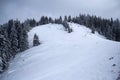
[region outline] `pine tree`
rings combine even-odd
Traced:
[[[15,25],[17,28],[17,35],[18,45],[18,49],[20,52],[25,50],[28,49],[28,39],[27,41],[28,38],[27,31],[24,25],[25,24],[21,24],[19,23],[21,22],[17,21],[16,20]]]
[[[15,25],[14,23],[11,29],[10,38],[10,39],[12,50],[14,56],[15,54],[18,50],[18,41],[17,37],[18,39],[17,31]]]
[[[35,27],[37,24],[36,20],[33,18],[34,19],[30,19],[29,22],[29,23],[31,27]]]
[[[59,20],[59,24],[62,24],[62,17],[60,16]]]
[[[54,23],[53,19],[50,17],[49,16],[49,20],[48,18],[49,23]]]
[[[64,26],[66,32],[67,31],[69,33],[71,33],[73,31],[72,28],[70,28],[69,24],[65,21],[64,20],[62,25]]]
[[[20,47],[20,51],[24,51],[24,50],[28,49],[28,36],[27,32],[24,27],[25,27],[22,23],[21,27],[22,27],[21,37],[20,35],[21,39],[20,42],[21,40],[20,44],[21,46]]]
[[[0,73],[4,72],[3,71],[3,61],[1,56],[2,56],[0,52]]]
[[[47,16],[45,17],[46,16],[42,16],[39,22],[40,25],[48,24],[49,22],[49,20]]]
[[[33,46],[37,46],[40,45],[39,38],[35,33],[34,35],[33,42]]]
[[[68,21],[67,16],[65,16],[64,19],[64,21]]]
[[[30,20],[28,19],[26,20],[22,23],[25,27],[24,27],[26,31],[29,31],[32,27],[30,25]],[[37,26],[37,23],[36,24]]]
[[[13,20],[9,20],[8,23],[8,29],[7,30],[8,34],[8,38],[10,38],[11,29],[13,25],[14,21],[13,23]]]
[[[8,42],[5,37],[5,36],[0,34],[0,47],[1,45],[0,50],[0,73],[4,71],[8,65],[8,62],[10,58],[9,46],[8,48],[9,45]]]
[[[71,22],[72,18],[71,20],[71,16],[68,17],[68,22]]]

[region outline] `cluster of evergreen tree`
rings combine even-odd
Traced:
[[[92,33],[94,33],[96,31],[100,34],[104,36],[108,39],[116,41],[120,41],[120,24],[119,19],[113,20],[112,18],[110,19],[103,19],[100,17],[93,16],[87,15],[80,15],[77,17],[75,17],[71,19],[72,22],[77,23],[81,25],[84,25],[89,28],[92,29]]]
[[[112,18],[110,19],[104,19],[100,17],[93,16],[87,15],[83,15],[79,14],[81,15],[74,17],[68,16],[64,16],[64,18],[60,16],[59,18],[54,19],[50,18],[52,17],[42,16],[39,21],[37,21],[34,19],[29,19],[25,20],[22,24],[20,21],[16,20],[10,20],[6,23],[2,25],[0,25],[0,73],[4,71],[7,68],[9,60],[12,58],[14,58],[17,53],[25,50],[28,49],[28,37],[27,32],[32,28],[39,25],[50,24],[48,23],[57,24],[62,24],[67,32],[70,33],[73,31],[70,27],[68,23],[69,22],[73,22],[82,25],[84,25],[92,30],[92,33],[96,33],[94,32],[96,31],[100,34],[111,40],[118,41],[120,41],[120,24],[119,19],[113,20]],[[35,34],[33,41],[33,46],[36,46],[40,44],[38,36]]]
[[[106,37],[107,39],[116,41],[120,41],[120,23],[119,19],[113,20],[112,18],[110,19],[106,19],[99,17],[87,15],[83,15],[81,14],[78,16],[74,17],[68,16],[64,16],[64,18],[63,18],[60,16],[59,18],[53,19],[51,17],[43,16],[41,18],[38,22],[33,19],[33,20],[31,19],[30,21],[32,22],[30,22],[33,26],[38,25],[42,25],[50,23],[61,24],[64,26],[65,30],[69,33],[71,33],[73,30],[69,27],[68,22],[72,22],[82,25],[84,25],[92,30],[92,33],[96,33],[94,32],[96,31],[100,34]]]
[[[17,53],[25,50],[28,49],[28,39],[27,41],[28,37],[27,32],[25,28],[25,24],[21,23],[19,22],[21,21],[15,20],[9,20],[8,23],[4,24],[0,26],[0,73],[1,73],[8,67],[9,63],[8,63],[11,58],[14,58]]]
[[[67,18],[66,20],[67,16],[66,15],[65,19],[62,19],[61,15],[59,18],[54,19],[50,18],[52,17],[42,16],[38,22],[36,21],[35,20],[36,24],[34,24],[38,26],[39,25],[50,24],[48,23],[57,24],[62,24],[64,27],[66,32],[67,31],[69,33],[73,32],[72,31],[72,30],[69,26],[67,22]]]

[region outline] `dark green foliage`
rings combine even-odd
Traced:
[[[22,25],[22,30],[21,37],[19,41],[22,41],[18,44],[22,45],[20,47],[20,51],[24,51],[24,50],[28,49],[28,38],[27,31],[23,28],[26,26]]]
[[[39,22],[39,26],[40,25],[48,24],[49,22],[49,21],[48,17],[42,16]]]
[[[53,19],[50,17],[49,18],[49,23],[54,23]]]
[[[27,49],[28,49],[28,38],[27,31],[24,29],[26,29],[24,25],[22,23],[18,28],[17,30],[18,34],[18,47],[19,51],[23,51]]]
[[[30,20],[30,25],[31,27],[35,27],[37,25],[37,21],[36,23],[35,19],[31,19],[33,20]]]
[[[67,16],[65,16],[64,19],[64,21],[68,21]]]
[[[13,24],[11,29],[10,38],[10,39],[12,50],[13,53],[16,53],[18,49],[18,41],[17,37],[18,37],[16,28],[15,24]]]
[[[71,22],[72,21],[71,16],[68,16],[68,22]]]
[[[9,42],[5,37],[4,35],[0,34],[0,47],[1,45],[0,50],[0,60],[1,58],[0,63],[0,73],[4,71],[7,67],[8,66],[8,62],[12,54],[9,52],[10,45],[9,47]]]
[[[71,29],[69,25],[65,20],[62,25],[64,26],[66,32],[67,31],[69,33],[71,33],[73,31],[72,28]]]
[[[62,24],[63,23],[61,15],[57,20],[56,18],[54,22],[57,24]]]
[[[33,42],[33,46],[37,46],[40,45],[39,38],[35,33],[34,35]]]
[[[28,42],[27,37],[28,39],[27,33],[27,29],[20,23],[21,22],[17,20],[13,21],[15,20],[9,20],[9,22],[0,26],[0,73],[1,73],[7,68],[9,64],[8,63],[10,59],[15,57],[16,53],[23,51],[27,49],[28,49]]]

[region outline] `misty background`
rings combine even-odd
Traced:
[[[100,16],[104,18],[109,18],[113,17],[114,19],[119,18],[120,20],[120,0],[0,0],[0,24],[2,24],[6,22],[10,19],[17,19],[22,21],[28,18],[36,18],[34,19],[39,20],[40,18],[40,16],[50,16],[54,18],[56,17],[68,15],[76,16],[80,14],[78,13],[84,14],[88,14],[93,15]]]

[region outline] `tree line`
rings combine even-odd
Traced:
[[[87,15],[83,14],[79,14],[81,15],[75,17],[67,16],[61,17],[61,16],[58,18],[52,19],[51,17],[43,16],[41,17],[39,21],[37,21],[34,19],[30,19],[26,20],[29,24],[30,22],[30,26],[34,27],[35,26],[47,24],[51,23],[54,24],[62,24],[64,27],[66,32],[67,31],[69,33],[71,33],[73,30],[69,27],[68,22],[73,22],[78,24],[83,25],[91,29],[93,34],[94,32],[95,34],[95,31],[102,35],[106,37],[107,39],[116,41],[120,41],[120,23],[119,19],[117,19],[113,20],[113,18],[107,19],[95,16]]]
[[[69,33],[73,32],[72,27],[71,29],[68,23],[69,22],[73,22],[82,25],[84,25],[92,30],[92,33],[96,33],[94,32],[96,31],[100,34],[104,36],[108,39],[116,41],[120,41],[120,24],[119,19],[113,20],[112,18],[110,19],[106,19],[99,17],[88,15],[80,14],[80,15],[75,17],[67,16],[57,18],[53,19],[51,17],[43,16],[41,17],[39,21],[37,21],[33,18],[34,19],[28,19],[21,23],[19,20],[10,20],[6,23],[2,25],[0,25],[0,73],[2,73],[8,67],[10,59],[15,57],[16,54],[25,50],[28,49],[28,37],[27,32],[31,29],[36,26],[48,24],[50,23],[55,24],[62,24],[64,27],[65,31],[67,31]],[[36,46],[40,44],[38,36],[35,34],[33,41],[33,46]]]

